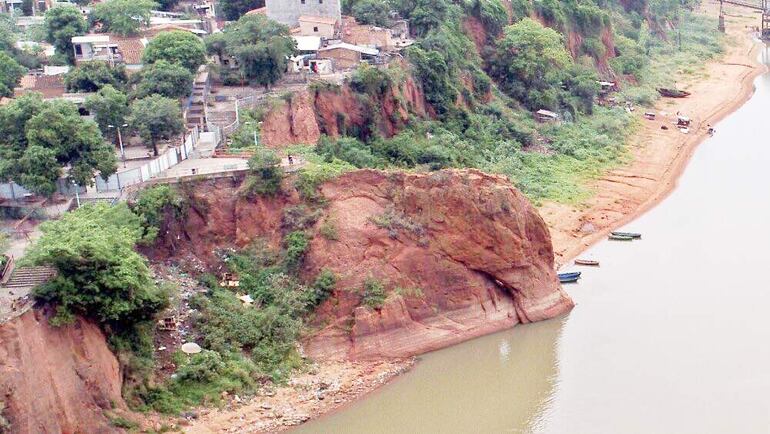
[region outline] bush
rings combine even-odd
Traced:
[[[154,240],[164,224],[164,219],[168,217],[172,217],[177,220],[182,220],[186,217],[189,207],[188,202],[183,199],[174,188],[168,185],[157,185],[140,191],[135,202],[131,206],[132,211],[142,219],[144,228],[143,242],[150,242]]]
[[[263,148],[259,148],[248,162],[249,170],[249,174],[245,183],[245,191],[248,196],[259,195],[266,195],[268,196],[277,194],[281,188],[281,184],[284,174],[281,165],[281,161],[274,151]]]
[[[331,295],[336,285],[337,279],[335,274],[330,269],[322,269],[320,273],[317,275],[312,287],[311,295],[309,298],[309,306],[314,307],[319,305]]]
[[[383,283],[370,275],[365,280],[362,287],[362,303],[366,306],[373,309],[378,309],[383,306],[387,297]]]
[[[309,240],[307,235],[301,231],[295,231],[290,233],[285,237],[286,251],[286,265],[289,270],[296,270],[300,267],[309,246]]]

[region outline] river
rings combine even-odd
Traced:
[[[717,134],[700,145],[673,194],[653,209],[625,227],[644,234],[640,242],[601,242],[581,256],[600,259],[601,268],[584,268],[580,284],[565,286],[578,305],[567,317],[526,325],[424,355],[414,370],[357,403],[298,428],[294,433],[589,433],[593,434],[670,433],[770,433],[770,279],[762,276],[770,270],[770,140],[761,134],[770,118],[770,74],[758,77],[754,96],[736,112],[716,126]]]

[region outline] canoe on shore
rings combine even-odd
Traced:
[[[566,281],[574,281],[570,279],[574,279],[576,280],[580,278],[581,274],[581,272],[569,272],[565,273],[559,273],[558,276],[559,280],[563,282]]]
[[[609,240],[624,241],[631,241],[635,238],[629,236],[619,235],[610,234],[608,238]]]
[[[578,281],[579,277],[580,276],[575,276],[561,277],[560,275],[559,279],[560,283],[573,283]]]
[[[689,92],[676,89],[664,88],[658,88],[658,92],[665,97],[678,98],[682,98],[687,97],[691,95]]]
[[[612,234],[610,235],[625,237],[629,237],[633,239],[639,239],[643,236],[642,235],[641,233],[627,232],[614,231],[610,233]]]
[[[574,263],[577,265],[592,266],[598,266],[600,265],[599,261],[595,260],[583,259],[575,259]]]

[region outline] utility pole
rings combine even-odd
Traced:
[[[118,126],[108,125],[108,128],[115,128],[117,131],[117,135],[121,154],[121,158],[123,163],[123,167],[126,168],[126,163],[124,149],[121,132],[120,128],[122,127],[124,128],[128,126],[128,124],[124,124],[120,126]]]

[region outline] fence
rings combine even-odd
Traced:
[[[9,183],[0,183],[0,198],[10,200],[22,200],[34,196],[32,192],[12,181]],[[76,187],[67,179],[63,178],[56,181],[56,188],[58,193],[68,196],[74,195]],[[87,190],[83,187],[79,185],[78,190],[79,193],[83,193]]]
[[[200,134],[199,130],[196,126],[185,138],[184,146],[170,148],[156,158],[139,167],[115,173],[106,180],[99,177],[96,178],[96,191],[103,192],[121,190],[129,186],[141,183],[156,177],[164,171],[189,158],[200,138]]]

